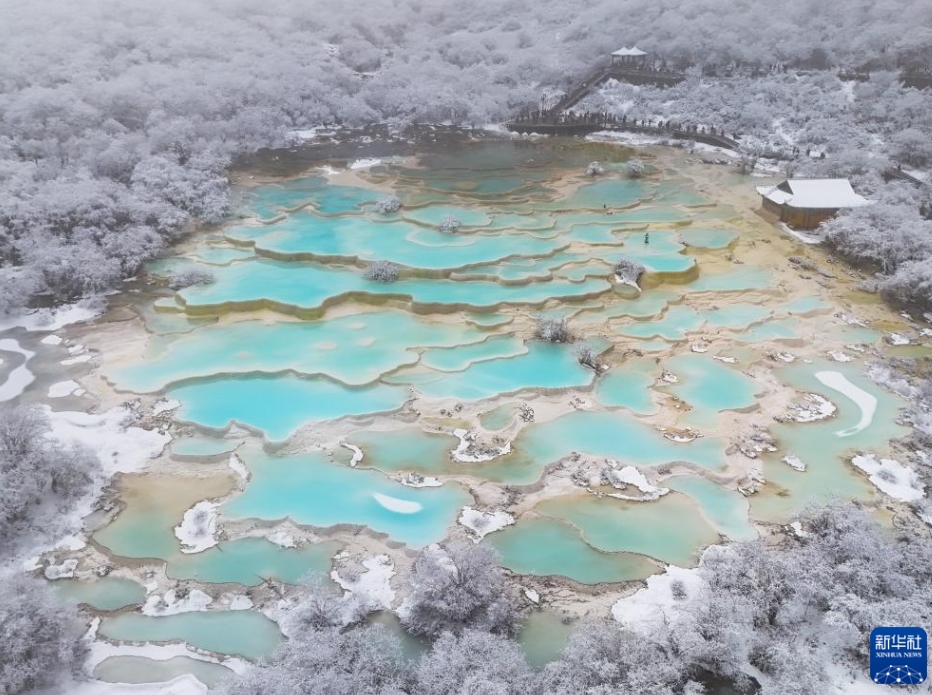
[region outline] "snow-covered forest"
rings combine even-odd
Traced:
[[[771,3],[696,2],[629,0],[581,4],[555,0],[454,4],[422,2],[295,3],[284,0],[150,4],[129,1],[70,3],[42,0],[26,4],[3,1],[0,48],[0,310],[26,304],[41,294],[61,299],[109,288],[197,221],[216,221],[229,212],[226,169],[236,155],[287,143],[288,132],[325,123],[432,122],[482,123],[506,118],[546,93],[565,89],[618,45],[638,43],[677,66],[741,63],[895,68],[899,65],[928,65],[932,51],[932,5],[904,0],[846,2],[845,12],[807,0],[784,2],[776,13]],[[747,101],[741,87],[708,104],[710,120],[746,130],[748,119],[767,120],[766,105],[781,106],[786,84],[745,114],[732,113]],[[902,107],[927,112],[922,96],[906,96]],[[887,118],[893,103],[874,101],[875,118]],[[918,122],[901,144],[922,139]],[[865,88],[894,90],[889,81]]]

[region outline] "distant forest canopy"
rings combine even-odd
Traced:
[[[564,0],[481,0],[465,3],[419,0],[314,0],[208,0],[147,3],[133,0],[31,1],[0,0],[0,271],[0,312],[31,301],[37,294],[63,298],[104,289],[130,274],[197,219],[215,222],[228,214],[226,167],[237,154],[286,143],[288,132],[324,123],[364,124],[378,121],[482,123],[508,117],[549,90],[563,89],[618,47],[635,44],[677,66],[741,63],[893,68],[932,64],[932,3],[909,0],[846,0],[843,7],[814,0],[687,0],[608,0],[584,5]]]

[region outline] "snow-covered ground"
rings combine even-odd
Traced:
[[[341,441],[340,444],[343,448],[350,450],[353,454],[350,462],[350,466],[355,468],[364,458],[364,453],[360,448],[345,441]]]
[[[475,534],[477,542],[489,534],[499,530],[515,523],[515,518],[510,514],[504,511],[485,512],[466,506],[462,510],[457,522],[469,529]]]
[[[782,457],[782,461],[793,468],[801,472],[805,471],[807,467],[806,463],[802,461],[799,457],[793,454],[788,454]]]
[[[631,485],[643,493],[639,495],[630,495],[619,493],[610,493],[610,496],[620,499],[642,501],[655,500],[668,493],[669,489],[652,485],[642,473],[632,466],[627,466],[620,469],[613,469],[609,471],[609,477],[614,487],[622,488]]]
[[[150,616],[165,616],[188,612],[206,611],[213,600],[209,595],[198,589],[191,590],[183,596],[178,596],[176,590],[172,589],[165,592],[164,597],[157,594],[152,594],[148,596],[142,610],[142,614]]]
[[[490,461],[511,451],[511,447],[510,443],[502,447],[496,447],[481,451],[477,453],[468,453],[470,448],[474,446],[475,438],[475,434],[463,429],[454,429],[452,434],[460,440],[459,444],[455,450],[451,454],[454,460],[463,463],[477,463]]]
[[[395,594],[390,584],[390,580],[395,574],[394,565],[387,555],[377,555],[363,560],[361,564],[366,570],[354,578],[348,578],[341,575],[338,570],[331,571],[331,578],[345,590],[348,594],[352,594],[366,611],[391,610],[395,599]]]
[[[617,601],[611,608],[613,617],[620,623],[637,632],[648,634],[666,624],[676,622],[687,600],[694,597],[704,588],[705,584],[698,569],[687,569],[670,565],[663,574],[653,575],[646,580],[647,586],[633,594]],[[675,598],[675,585],[685,591],[685,596],[682,600]]]
[[[181,543],[183,553],[197,553],[219,544],[216,535],[219,504],[205,500],[197,503],[184,513],[182,523],[174,528],[174,533]]]
[[[879,458],[872,454],[854,456],[850,462],[858,468],[868,474],[870,481],[879,489],[894,499],[906,502],[916,501],[924,496],[924,487],[915,470],[893,459]]]
[[[80,384],[73,380],[67,380],[50,385],[47,394],[48,398],[61,398],[73,395],[82,395],[84,391]]]
[[[52,332],[73,324],[90,320],[102,314],[106,307],[105,303],[101,299],[91,298],[53,309],[42,309],[21,314],[7,316],[0,318],[0,332],[19,327],[31,332],[47,331]]]

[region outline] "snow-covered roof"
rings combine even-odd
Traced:
[[[643,56],[648,54],[641,50],[636,47],[626,48],[628,47],[623,47],[615,51],[611,55],[620,57],[627,56]]]
[[[761,186],[756,188],[760,195],[779,205],[785,204],[793,208],[828,209],[858,207],[867,205],[873,202],[855,193],[847,179],[788,179],[778,186]]]

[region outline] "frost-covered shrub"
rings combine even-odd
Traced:
[[[597,161],[593,161],[587,166],[586,173],[587,176],[594,177],[600,175],[604,173],[604,167]]]
[[[215,282],[215,277],[211,271],[203,268],[191,268],[178,272],[169,279],[169,286],[173,289],[178,290],[197,285],[208,285]]]
[[[685,584],[682,580],[676,579],[671,582],[670,588],[672,597],[678,601],[684,601],[687,597],[687,592]]]
[[[615,264],[613,268],[613,272],[622,282],[637,285],[641,277],[646,270],[644,265],[634,260],[627,258],[621,258]]]
[[[574,338],[569,328],[568,318],[564,317],[538,317],[535,332],[535,336],[542,340],[555,343],[567,343],[572,342]]]
[[[439,232],[454,234],[458,232],[461,226],[461,222],[456,216],[449,215],[442,219],[439,224]]]
[[[402,206],[401,200],[398,196],[393,194],[380,200],[375,203],[375,208],[377,212],[384,214],[389,214],[394,213],[400,210]]]
[[[44,582],[15,574],[3,578],[0,586],[0,694],[15,695],[55,686],[59,687],[80,670],[85,650],[81,637],[84,630],[84,624],[74,606],[62,603],[60,597]]]
[[[287,639],[276,653],[273,661],[263,666],[254,666],[243,673],[232,676],[220,685],[217,692],[221,695],[399,695],[412,692],[408,687],[411,667],[405,657],[399,640],[380,625],[343,630],[334,627],[291,629]]]
[[[631,159],[626,163],[625,170],[628,177],[637,179],[642,177],[645,175],[647,167],[643,161],[639,159]]]
[[[421,551],[415,561],[410,580],[410,592],[400,611],[404,627],[411,633],[436,637],[447,631],[459,633],[468,628],[473,628],[510,635],[517,629],[518,611],[514,601],[508,592],[497,552],[489,546],[463,542],[452,542],[444,548],[434,547]]]
[[[598,371],[600,368],[595,350],[590,345],[581,344],[575,347],[575,354],[578,362],[582,365]]]
[[[394,263],[387,261],[376,261],[368,266],[365,272],[365,277],[372,281],[383,283],[391,283],[397,280],[399,276],[399,267]]]
[[[531,686],[532,674],[526,662],[523,651],[517,641],[478,630],[465,630],[459,635],[445,633],[439,637],[428,654],[421,659],[416,671],[416,686],[411,692],[427,695],[524,695],[535,692]]]

